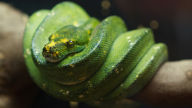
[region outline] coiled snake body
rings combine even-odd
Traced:
[[[162,43],[155,44],[151,30],[147,28],[138,29],[130,31],[127,31],[123,20],[117,16],[111,16],[100,22],[97,19],[89,17],[87,13],[79,6],[71,2],[64,2],[57,5],[51,10],[41,10],[33,14],[30,18],[26,26],[23,43],[24,47],[24,56],[27,67],[31,76],[38,85],[40,87],[45,91],[54,96],[65,100],[80,101],[89,102],[87,101],[102,100],[108,100],[116,98],[129,97],[134,95],[142,89],[152,77],[158,68],[167,58],[167,47]]]

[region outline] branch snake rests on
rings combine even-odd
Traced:
[[[149,28],[145,28],[127,31],[125,24],[121,18],[117,16],[112,16],[108,17],[101,22],[95,18],[89,16],[81,7],[74,3],[70,2],[62,2],[57,5],[51,10],[41,10],[36,12],[30,17],[25,30],[23,42],[24,52],[24,56],[27,67],[31,76],[38,86],[48,93],[58,98],[65,100],[85,102],[104,100],[109,100],[126,97],[131,97],[140,91],[151,79],[161,64],[167,60],[167,49],[165,44],[161,43],[154,43],[153,34]]]

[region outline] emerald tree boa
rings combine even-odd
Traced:
[[[30,17],[25,30],[23,42],[24,54],[25,61],[30,74],[33,79],[38,86],[48,93],[58,98],[65,100],[85,102],[104,100],[109,100],[126,97],[131,97],[140,91],[151,79],[161,64],[167,60],[167,49],[165,44],[161,43],[155,43],[151,29],[145,28],[127,31],[124,21],[119,16],[110,16],[101,21],[89,16],[81,7],[74,3],[70,2],[62,2],[57,5],[51,10],[40,10],[36,12]]]

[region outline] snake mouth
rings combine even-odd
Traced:
[[[53,63],[56,63],[60,61],[60,60],[55,59],[47,57],[46,56],[46,61]]]

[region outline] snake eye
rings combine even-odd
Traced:
[[[74,41],[70,40],[66,42],[66,46],[69,48],[75,47],[74,46]]]

